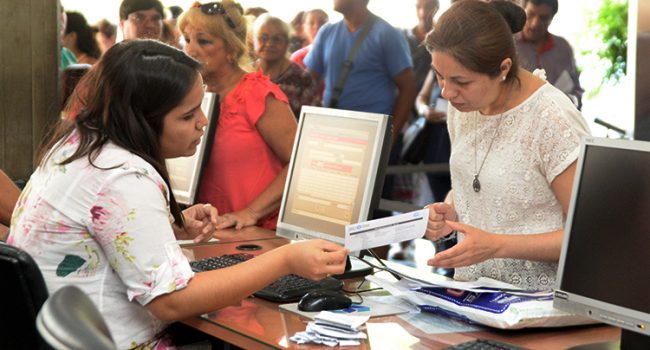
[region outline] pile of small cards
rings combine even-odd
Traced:
[[[322,311],[315,317],[314,321],[308,323],[306,331],[297,333],[289,339],[299,344],[313,343],[326,345],[331,347],[338,346],[356,346],[361,344],[361,341],[367,338],[366,334],[358,330],[369,318],[369,316],[353,316],[326,311]]]

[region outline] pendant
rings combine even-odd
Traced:
[[[481,186],[480,182],[478,178],[478,174],[474,176],[473,184],[472,182],[473,189],[476,193],[480,192],[481,188]]]

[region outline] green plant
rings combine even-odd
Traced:
[[[595,15],[589,22],[589,28],[596,38],[599,38],[602,44],[598,49],[582,52],[585,54],[596,54],[600,61],[605,66],[605,72],[600,84],[594,92],[596,95],[604,84],[611,83],[615,84],[619,82],[622,77],[626,75],[627,59],[628,0],[603,0],[601,6]]]

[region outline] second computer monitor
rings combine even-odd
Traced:
[[[339,243],[344,243],[346,225],[368,220],[372,212],[376,207],[381,195],[385,168],[390,150],[390,141],[392,133],[391,117],[387,115],[316,107],[303,107],[291,158],[277,226],[277,234],[290,239],[320,238]]]

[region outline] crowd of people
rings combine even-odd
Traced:
[[[217,230],[254,226],[275,229],[301,107],[311,105],[393,115],[391,164],[400,164],[401,130],[420,115],[433,125],[423,162],[450,163],[450,175],[427,177],[432,194],[426,237],[435,243],[437,254],[428,261],[432,267],[450,269],[456,278],[468,281],[485,275],[527,289],[548,289],[554,284],[580,139],[590,133],[579,110],[581,90],[572,51],[566,40],[547,31],[558,8],[557,0],[490,1],[459,0],[438,17],[439,0],[416,0],[417,26],[399,30],[368,10],[368,0],[333,0],[333,7],[344,19],[332,24],[323,9],[305,10],[289,24],[262,8],[245,9],[233,0],[194,4],[188,8],[165,8],[159,0],[122,0],[117,26],[104,20],[91,27],[79,12],[62,11],[62,74],[82,63],[85,70],[68,85],[61,119],[39,150],[38,166],[22,192],[0,171],[0,185],[6,194],[0,203],[0,238],[27,251],[39,265],[51,292],[70,282],[81,287],[101,308],[119,348],[171,346],[174,340],[163,331],[169,322],[212,311],[236,302],[285,274],[294,273],[314,280],[343,272],[348,251],[334,243],[316,240],[283,246],[237,266],[194,274],[176,239],[209,240]],[[183,209],[175,200],[164,159],[193,155],[208,122],[200,107],[205,92],[218,94],[221,107],[212,149],[202,173],[197,204]],[[383,197],[391,197],[392,181],[388,178]],[[84,263],[68,267],[71,255]],[[124,40],[115,44],[118,26]]]

